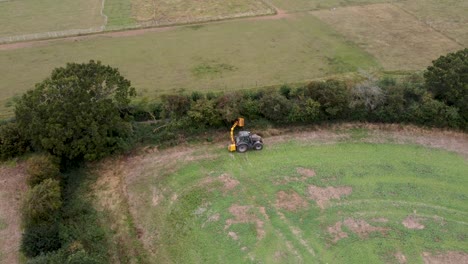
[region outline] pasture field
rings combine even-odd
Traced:
[[[0,71],[2,75],[0,86],[0,117],[12,116],[11,98],[20,95],[48,76],[53,69],[64,65],[68,62],[85,62],[91,59],[119,68],[123,75],[132,81],[140,96],[150,97],[163,93],[180,89],[206,91],[225,91],[304,81],[329,76],[356,72],[360,69],[372,71],[381,69],[379,63],[371,56],[335,32],[327,25],[310,14],[299,14],[281,19],[249,19],[180,27],[134,36],[111,37],[107,36],[96,36],[75,39],[57,40],[19,49],[0,50]]]
[[[40,1],[32,0],[19,0],[17,1],[0,1],[0,38],[12,36],[55,31],[60,31],[78,29],[99,28],[105,24],[105,17],[101,15],[102,2],[94,0],[82,0],[78,1],[72,0],[44,0]]]
[[[330,10],[326,10],[314,11],[313,14],[333,27],[339,32],[374,56],[381,62],[384,69],[395,71],[405,69],[416,70],[424,68],[440,55],[455,51],[464,48],[460,44],[433,29],[406,12],[394,5],[388,4],[376,4],[374,5],[346,7]]]
[[[314,10],[327,9],[348,6],[364,5],[378,3],[391,2],[395,1],[383,0],[270,0],[271,3],[279,9],[291,12],[307,11]]]
[[[407,0],[405,1],[400,1],[393,3],[396,5],[410,13],[426,24],[453,39],[465,47],[468,47],[468,32],[467,28],[468,22],[468,1],[452,0],[439,1],[435,0]]]
[[[265,138],[266,148],[259,152],[252,151],[245,154],[228,153],[224,145],[171,149],[108,161],[99,169],[102,176],[95,187],[96,203],[111,211],[117,239],[121,232],[128,232],[128,222],[133,223],[148,255],[148,263],[218,263],[228,259],[231,263],[420,263],[438,259],[460,263],[468,262],[468,202],[468,164],[466,158],[452,152],[412,144],[376,143],[399,138],[383,138],[381,133],[364,129],[352,129],[332,132],[320,132],[282,137]],[[116,192],[129,199],[119,205],[128,205],[128,209],[108,206],[116,201]],[[437,138],[428,144],[447,143],[449,139]],[[466,146],[466,135],[462,145]],[[133,220],[127,219],[130,214]]]
[[[254,1],[244,0],[201,1],[185,0],[180,1],[146,0],[107,0],[105,4],[104,12],[108,17],[107,30],[120,29],[128,27],[156,26],[216,20],[238,17],[265,15],[274,13],[274,9],[269,6],[262,1],[258,0]]]
[[[259,0],[221,0],[195,1],[191,0],[173,1],[155,0],[132,0],[132,12],[133,16],[137,21],[142,22],[149,21],[154,24],[163,24],[184,23],[202,20],[209,20],[243,16],[252,16],[269,14],[273,14],[274,10],[263,2]]]

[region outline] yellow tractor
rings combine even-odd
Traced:
[[[238,118],[235,122],[231,129],[230,133],[231,143],[228,147],[228,150],[231,152],[237,151],[238,152],[243,153],[250,149],[259,150],[263,150],[263,141],[262,137],[256,134],[252,134],[248,131],[239,131],[238,135],[234,138],[234,130],[237,126],[244,127],[244,118]]]

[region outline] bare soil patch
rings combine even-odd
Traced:
[[[0,230],[0,262],[5,263],[19,263],[19,251],[21,236],[21,217],[20,210],[22,196],[27,189],[25,181],[27,176],[25,163],[21,163],[13,167],[8,167],[4,165],[0,167],[0,220],[4,226]]]
[[[466,253],[461,252],[449,251],[449,252],[437,254],[433,254],[428,252],[423,252],[422,256],[425,264],[468,264],[468,254]]]
[[[310,12],[334,28],[339,32],[376,57],[381,63],[386,70],[418,70],[427,67],[435,59],[441,55],[463,48],[461,45],[443,35],[425,24],[403,10],[392,4],[372,4],[374,5],[356,6]]]
[[[284,191],[281,191],[277,193],[276,198],[277,196],[276,203],[276,207],[282,209],[293,212],[303,208],[305,208],[308,206],[308,202],[300,196],[300,195],[293,191],[293,192],[288,193]]]
[[[383,227],[376,227],[369,224],[364,220],[360,219],[358,219],[348,218],[343,221],[343,224],[353,232],[357,234],[360,238],[367,238],[370,233],[375,232],[381,232],[382,234],[386,234],[384,233],[390,229]]]
[[[211,191],[213,191],[213,189],[210,185],[210,184],[218,182],[222,184],[221,191],[225,194],[229,191],[234,189],[235,187],[239,185],[240,182],[227,173],[225,173],[218,177],[208,177],[203,179],[200,184],[203,186],[207,186],[207,188]]]
[[[316,174],[314,170],[305,168],[297,168],[297,172],[301,175],[307,177],[307,178],[314,177]]]
[[[411,229],[415,229],[420,230],[425,228],[425,226],[419,222],[424,220],[413,215],[409,215],[409,216],[405,218],[402,222],[402,223],[406,228]]]
[[[394,254],[394,255],[399,264],[406,264],[407,262],[406,256],[404,255],[399,251]]]
[[[228,235],[234,240],[238,240],[239,239],[237,233],[231,231],[227,233],[229,234]]]
[[[339,200],[343,196],[350,195],[352,192],[352,187],[327,187],[323,188],[312,185],[309,185],[307,189],[308,198],[309,198],[316,201],[317,205],[323,210],[331,199],[335,199]]]
[[[308,179],[314,177],[316,174],[314,170],[300,167],[296,169],[297,173],[301,175],[301,177],[291,176],[285,176],[280,179],[277,179],[272,182],[276,185],[284,185],[290,182],[304,182]]]
[[[237,205],[233,204],[229,209],[229,212],[235,217],[232,219],[227,219],[224,229],[227,230],[232,224],[245,223],[254,223],[256,226],[257,237],[260,241],[265,235],[265,231],[263,227],[264,225],[264,221],[260,219],[259,214],[263,215],[264,219],[268,219],[264,207],[244,206]]]
[[[361,238],[367,238],[370,233],[375,232],[379,232],[384,234],[390,229],[383,227],[376,227],[371,225],[364,220],[360,219],[347,218],[343,221],[336,222],[335,225],[327,227],[327,232],[333,236],[332,242],[335,243],[344,238],[348,237],[348,234],[342,230],[342,226],[344,225],[354,233],[358,235]]]
[[[381,223],[387,223],[388,221],[389,220],[383,217],[379,217],[381,218],[375,218],[371,219],[371,221]]]
[[[342,224],[344,224],[340,221],[341,222],[334,223],[336,224],[327,228],[328,232],[333,236],[332,242],[335,243],[344,238],[348,237],[348,235],[346,232],[342,231]]]

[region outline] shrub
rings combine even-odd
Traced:
[[[428,93],[422,100],[421,104],[416,107],[412,109],[413,122],[428,126],[435,127],[446,127],[459,128],[461,125],[461,119],[456,108],[445,105],[444,103],[437,100],[432,99]]]
[[[271,90],[264,94],[263,97],[258,102],[262,115],[268,119],[275,122],[286,121],[290,113],[291,107],[290,103],[287,98],[283,96],[276,91]]]
[[[240,103],[240,114],[250,120],[254,120],[259,118],[261,114],[260,109],[259,101],[248,97],[244,97]]]
[[[200,99],[192,104],[190,109],[187,114],[193,122],[194,126],[201,127],[215,127],[221,125],[221,116],[215,108],[215,102],[211,100],[204,99]]]
[[[51,223],[55,222],[62,204],[61,195],[61,191],[59,181],[52,179],[46,179],[41,183],[35,186],[26,193],[22,208],[22,214],[24,222],[27,226],[36,225],[44,223]]]
[[[320,103],[317,102],[310,98],[305,98],[307,99],[297,100],[293,103],[291,111],[289,115],[288,120],[292,122],[312,122],[318,120],[320,113]]]
[[[21,245],[21,251],[28,257],[33,257],[53,251],[57,250],[61,247],[61,243],[59,235],[59,229],[57,224],[42,224],[40,225],[34,225],[28,226],[22,236]]]
[[[345,117],[348,113],[350,100],[350,93],[345,84],[345,83],[335,80],[329,80],[325,82],[312,82],[308,84],[305,91],[304,90],[305,95],[320,103],[321,107],[321,111],[324,116],[328,119],[332,119],[341,118]]]
[[[162,107],[163,111],[162,116],[167,117],[175,118],[179,118],[186,115],[188,111],[190,108],[190,100],[187,96],[183,95],[178,95],[172,94],[174,95],[164,95],[161,97],[162,103]]]
[[[48,154],[43,154],[41,155],[36,155],[30,158],[27,162],[27,171],[28,175],[27,182],[30,187],[33,187],[38,184],[42,182],[46,179],[58,179],[60,173],[59,168],[58,159]]]
[[[4,124],[0,125],[0,160],[3,160],[21,155],[28,151],[30,147],[29,142],[25,137],[21,134],[17,124],[13,122],[11,122]]]
[[[218,98],[217,99],[216,104],[216,108],[219,113],[220,113],[222,120],[226,123],[230,124],[240,116],[241,116],[241,111],[242,99],[243,101],[242,95],[238,92],[234,92],[236,93],[230,93],[223,95],[222,95]]]

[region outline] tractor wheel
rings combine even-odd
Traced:
[[[236,149],[237,149],[238,152],[243,153],[247,151],[248,149],[248,145],[246,144],[242,144],[238,145]]]
[[[253,149],[258,150],[262,150],[263,148],[263,144],[261,142],[257,142],[253,145]]]

